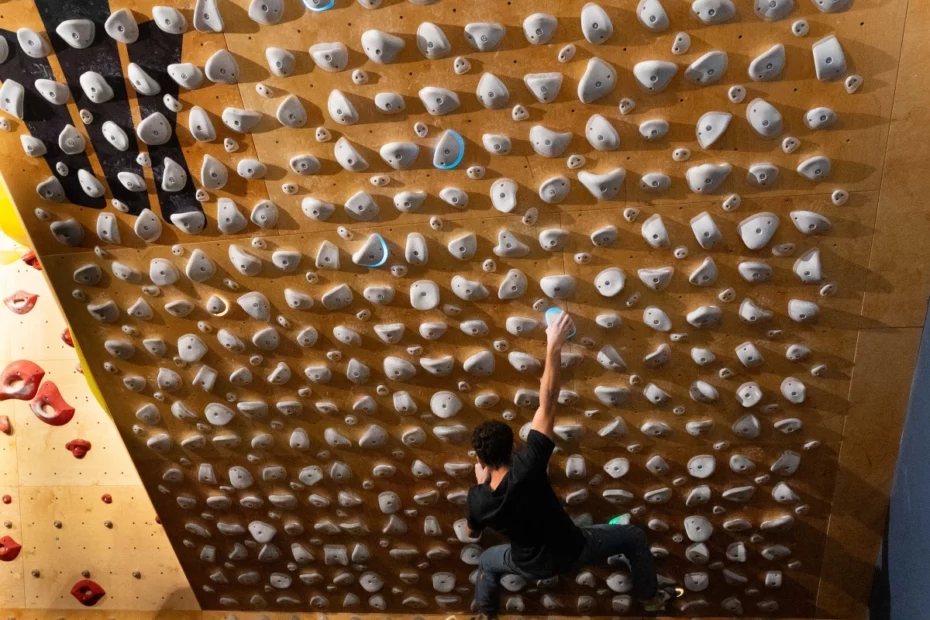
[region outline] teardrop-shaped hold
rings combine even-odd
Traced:
[[[728,112],[711,111],[702,115],[697,124],[696,129],[696,133],[700,146],[706,149],[717,141],[726,131],[732,118],[732,114]]]
[[[555,204],[563,201],[567,196],[570,190],[570,182],[567,177],[561,176],[557,176],[546,180],[541,184],[538,192],[541,199],[548,204]]]
[[[230,84],[236,84],[238,80],[239,72],[238,64],[233,55],[227,49],[219,49],[209,57],[204,67],[204,73],[209,80],[215,83]]]
[[[334,155],[337,161],[344,169],[354,172],[362,172],[368,169],[369,165],[366,159],[360,154],[352,143],[344,136],[339,138],[334,147]]]
[[[173,7],[163,6],[155,6],[152,10],[152,18],[158,28],[164,32],[175,35],[180,35],[185,33],[189,27],[186,19],[180,11]]]
[[[815,321],[819,315],[820,311],[819,307],[816,303],[804,300],[792,299],[788,303],[788,314],[791,319],[799,323],[805,323]]]
[[[418,96],[429,114],[436,116],[446,115],[457,110],[460,106],[460,100],[458,96],[455,92],[441,87],[433,86],[426,86],[418,91]]]
[[[70,97],[70,90],[67,84],[60,83],[53,80],[39,78],[34,83],[37,92],[46,100],[55,105],[62,105],[66,104]],[[13,91],[18,84],[17,82],[8,79],[7,82],[12,81],[11,86],[7,88],[7,92],[3,92],[2,88],[0,88],[0,96],[4,97],[0,101],[7,106],[2,109],[16,116],[14,112],[18,107],[15,101],[16,95]],[[10,98],[9,104],[5,99]],[[21,106],[22,102],[21,100],[18,105]]]
[[[114,12],[107,18],[104,28],[108,35],[116,41],[126,44],[134,43],[138,39],[139,31],[137,23],[132,13],[129,9],[121,9]]]
[[[292,157],[289,161],[289,167],[296,173],[303,176],[314,174],[320,170],[321,166],[320,162],[314,155],[303,154]]]
[[[633,69],[633,73],[640,87],[646,91],[655,94],[663,91],[677,73],[677,64],[666,61],[656,60],[648,60],[637,63]]]
[[[198,88],[203,83],[204,75],[200,68],[192,63],[176,63],[168,65],[167,69],[169,77],[181,86],[190,90]]]
[[[373,29],[364,32],[361,36],[361,44],[363,50],[370,60],[379,64],[388,64],[394,61],[398,54],[402,51],[405,46],[403,39],[394,35],[379,30]]]
[[[339,72],[345,69],[348,63],[348,50],[344,44],[340,42],[325,42],[312,45],[309,49],[309,53],[315,64],[323,70],[329,72]]]
[[[811,109],[805,114],[804,119],[805,125],[812,130],[819,130],[828,128],[834,124],[837,119],[837,115],[831,108],[820,106]]]
[[[591,103],[603,97],[612,92],[616,84],[616,72],[612,65],[594,56],[588,62],[584,73],[578,83],[577,92],[579,100],[583,103]]]
[[[220,231],[225,234],[235,234],[239,232],[247,226],[248,222],[244,215],[238,209],[237,205],[233,200],[226,198],[220,198],[217,202],[217,226]]]
[[[498,289],[498,297],[503,300],[509,300],[516,299],[522,296],[526,291],[528,284],[526,277],[519,269],[512,269],[507,272]]]
[[[296,59],[293,53],[288,50],[278,47],[267,47],[265,53],[266,63],[273,74],[279,77],[286,77],[292,74],[296,63]]]
[[[345,209],[347,214],[354,219],[360,221],[369,221],[375,218],[379,212],[379,206],[369,194],[363,191],[359,191],[347,200],[345,204]]]
[[[779,176],[779,170],[777,166],[768,162],[751,163],[747,171],[747,181],[754,186],[763,189],[768,189],[773,187]]]
[[[292,94],[285,98],[278,107],[276,113],[276,118],[281,125],[290,128],[299,128],[304,126],[307,121],[307,112],[298,98]]]
[[[606,118],[599,114],[594,114],[588,120],[585,126],[585,135],[589,143],[594,148],[599,151],[609,151],[616,150],[620,145],[620,138],[618,132]]]
[[[726,52],[718,50],[713,50],[702,55],[688,66],[684,73],[684,78],[695,84],[703,86],[714,84],[723,78],[728,66],[728,56]]]
[[[464,28],[464,33],[466,41],[476,49],[481,52],[492,51],[498,47],[505,34],[505,29],[503,25],[495,22],[476,22],[468,23]]]
[[[702,263],[689,275],[689,283],[699,286],[712,286],[716,281],[718,273],[716,264],[712,257],[705,257]]]
[[[171,126],[166,117],[160,112],[156,111],[151,114],[141,121],[136,129],[137,137],[145,144],[151,146],[157,146],[165,144],[171,139],[172,133]]]
[[[458,259],[463,261],[471,259],[477,251],[477,239],[474,233],[466,233],[449,241],[447,247],[451,255]]]
[[[570,298],[575,293],[575,279],[571,276],[564,273],[559,275],[552,275],[543,277],[540,281],[540,287],[547,296],[554,299],[562,300]]]
[[[83,168],[78,171],[78,180],[83,191],[90,197],[101,197],[105,192],[105,188],[101,182],[91,172]]]
[[[194,106],[191,110],[189,115],[188,124],[189,129],[193,137],[199,141],[209,142],[216,139],[216,134],[215,129],[210,118],[205,110],[198,106]]]
[[[114,92],[112,88],[101,74],[93,71],[86,71],[79,77],[79,82],[84,93],[92,102],[100,104],[110,101],[114,96]]]
[[[613,297],[617,295],[624,289],[625,281],[625,274],[622,269],[615,267],[610,267],[603,270],[595,277],[594,284],[600,295],[606,297]]]
[[[444,170],[453,169],[461,163],[465,153],[465,144],[463,138],[455,130],[447,129],[443,133],[438,140],[434,149],[433,160],[434,167]]]
[[[693,0],[691,7],[692,13],[703,23],[709,25],[721,24],[733,18],[736,14],[736,10],[732,0]]]
[[[751,250],[756,250],[764,248],[772,238],[777,230],[780,222],[778,216],[772,213],[764,212],[749,217],[745,219],[738,225],[737,229],[746,247]]]
[[[780,43],[774,45],[751,61],[749,66],[748,73],[751,80],[758,81],[771,81],[779,78],[784,67],[786,55],[784,46]]]
[[[846,74],[846,62],[843,50],[835,35],[830,35],[815,42],[812,47],[812,51],[816,76],[819,81],[832,81]]]
[[[179,192],[186,186],[188,179],[187,173],[182,166],[169,157],[165,157],[161,184],[162,189],[167,192]]]
[[[438,26],[430,22],[424,22],[419,25],[416,34],[416,40],[418,49],[425,58],[430,59],[438,59],[446,57],[451,53],[452,47],[447,37],[442,29]]]
[[[612,21],[604,9],[599,5],[592,2],[587,2],[583,7],[581,13],[581,27],[583,35],[588,42],[594,44],[603,44],[611,37],[614,31]]]
[[[477,87],[476,94],[479,101],[486,109],[501,109],[507,106],[509,99],[509,92],[506,86],[498,77],[491,73],[485,72],[479,80]]]
[[[224,164],[207,153],[204,157],[201,168],[201,183],[204,188],[209,189],[220,189],[224,187],[228,180],[228,171]]]
[[[385,114],[398,114],[406,110],[404,98],[400,94],[392,92],[382,92],[375,95],[374,103],[378,110]]]

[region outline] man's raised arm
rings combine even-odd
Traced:
[[[575,328],[572,320],[568,313],[563,311],[553,323],[546,329],[547,343],[543,374],[541,379],[539,395],[540,403],[532,422],[532,428],[552,439],[555,415],[555,406],[557,402],[560,386],[559,382],[561,361],[561,347]]]

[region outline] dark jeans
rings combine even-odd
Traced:
[[[632,570],[633,596],[640,600],[648,600],[657,594],[657,577],[654,561],[645,532],[639,527],[631,525],[605,525],[581,527],[586,542],[579,557],[573,565],[563,567],[558,573],[576,572],[586,567],[606,562],[609,557],[620,554],[626,557]],[[530,580],[550,578],[555,575],[548,571],[538,571],[531,567],[517,567],[512,561],[510,543],[487,548],[479,558],[479,574],[476,585],[475,600],[479,612],[491,616],[497,615],[500,603],[499,597],[500,579],[506,574],[515,574]]]

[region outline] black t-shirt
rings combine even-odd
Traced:
[[[555,574],[568,568],[579,556],[584,543],[583,535],[565,511],[551,486],[547,472],[549,460],[555,445],[549,437],[535,430],[530,430],[525,446],[514,454],[510,471],[506,474],[497,488],[492,490],[489,484],[476,485],[469,490],[467,505],[467,522],[470,529],[477,532],[489,527],[509,538],[511,543],[512,560],[518,567],[532,574],[548,573]]]

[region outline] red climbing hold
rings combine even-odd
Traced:
[[[73,417],[75,409],[66,403],[54,382],[49,381],[42,384],[37,394],[30,404],[30,408],[39,419],[52,426],[61,426],[67,424]],[[52,413],[47,413],[46,408],[50,408]]]
[[[21,545],[9,536],[0,537],[0,561],[7,562],[15,560],[19,554],[22,548]]]
[[[90,442],[82,439],[75,439],[67,443],[65,447],[72,453],[75,458],[79,459],[83,459],[90,450],[92,446]]]
[[[12,501],[12,497],[9,495],[4,495],[2,498],[2,502],[5,504],[10,504]]]
[[[35,397],[45,373],[43,369],[33,362],[26,360],[17,360],[8,364],[0,374],[0,401],[10,399],[29,400]]]
[[[94,606],[106,593],[102,587],[94,581],[85,579],[75,583],[71,590],[71,594],[84,606]]]
[[[3,301],[11,312],[22,315],[29,313],[34,307],[38,299],[38,295],[20,290],[3,299]]]
[[[70,330],[71,329],[66,327],[61,334],[61,338],[64,343],[69,346],[73,348],[74,344]]]
[[[101,498],[102,501],[106,504],[111,504],[113,500],[112,496],[109,494],[104,494]]]
[[[38,258],[33,250],[30,250],[22,255],[22,261],[31,267],[37,270],[41,271],[42,269],[41,263],[39,262]]]
[[[12,435],[12,425],[8,416],[4,415],[0,415],[0,433],[8,435]]]

